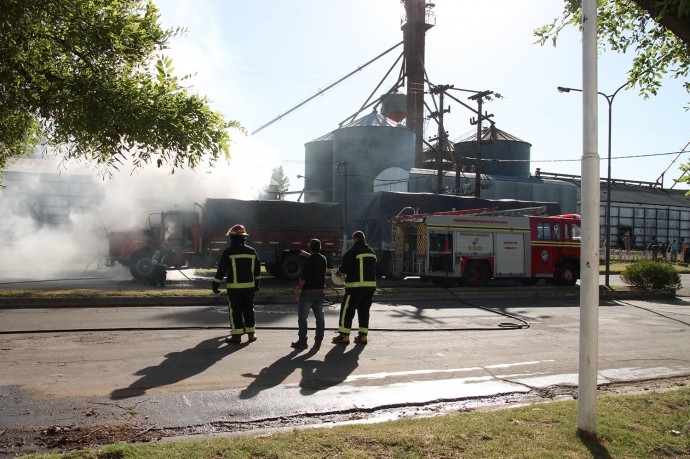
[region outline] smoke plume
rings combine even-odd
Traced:
[[[125,164],[109,178],[100,177],[95,169],[71,162],[63,163],[53,155],[42,156],[38,153],[31,158],[18,161],[5,171],[5,188],[0,194],[0,278],[39,280],[72,273],[97,270],[108,271],[102,264],[108,249],[107,233],[116,230],[149,228],[148,214],[171,210],[193,210],[195,202],[203,205],[205,198],[256,199],[270,181],[271,172],[279,163],[276,153],[253,139],[242,137],[231,147],[231,160],[220,160],[213,168],[202,165],[195,171],[184,169],[171,173],[169,169],[151,166],[136,170]]]

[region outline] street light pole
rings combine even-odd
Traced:
[[[626,82],[619,87],[613,94],[607,95],[601,92],[597,93],[605,98],[608,104],[608,148],[607,181],[607,193],[605,217],[605,239],[606,243],[605,248],[605,286],[610,286],[610,235],[610,218],[611,196],[611,159],[612,137],[612,106],[614,98],[619,91],[629,84]],[[582,92],[581,89],[562,87],[558,86],[558,91],[567,93],[571,91]]]

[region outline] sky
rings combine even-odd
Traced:
[[[165,54],[172,57],[177,75],[192,74],[192,89],[207,96],[214,107],[252,132],[403,40],[399,24],[405,8],[398,0],[298,1],[260,0],[247,1],[227,0],[156,0],[164,27],[187,27],[186,35],[174,39]],[[582,88],[582,68],[581,33],[574,29],[564,31],[556,47],[536,45],[533,30],[559,16],[563,3],[550,0],[495,0],[479,1],[435,0],[436,25],[426,33],[426,72],[433,84],[452,84],[456,88],[494,91],[504,97],[484,104],[499,128],[531,144],[532,174],[538,168],[546,172],[581,175],[582,137],[581,93],[558,93],[557,86]],[[684,110],[690,99],[680,80],[667,80],[657,96],[644,100],[635,89],[619,91],[612,104],[612,178],[656,182],[664,172],[663,185],[669,188],[680,174],[678,164],[689,162],[686,155],[676,156],[690,141],[690,112]],[[294,192],[303,189],[304,144],[338,128],[338,124],[358,111],[403,50],[399,48],[260,132],[232,150],[233,158],[242,158],[264,168],[282,166]],[[625,82],[632,57],[604,51],[598,58],[599,91],[610,95]],[[474,114],[453,101],[444,122],[451,139],[465,137],[476,129],[469,123]],[[608,104],[600,96],[599,119],[599,149],[602,175],[606,173]],[[399,64],[381,88],[391,87],[399,72]],[[436,126],[430,122],[426,136],[433,137]],[[470,94],[453,93],[462,100]],[[683,183],[675,188],[687,189]]]

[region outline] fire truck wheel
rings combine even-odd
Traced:
[[[555,277],[555,281],[556,285],[563,286],[571,286],[576,284],[577,280],[577,270],[574,264],[570,262],[562,262],[556,269]]]
[[[280,265],[281,277],[291,280],[296,280],[300,277],[304,263],[304,259],[297,254],[289,254],[281,259]]]
[[[131,255],[129,269],[133,277],[139,280],[147,280],[153,269],[153,264],[151,259],[152,255],[151,251],[147,250],[140,250]]]
[[[478,261],[472,261],[466,266],[463,278],[464,284],[471,287],[478,287],[486,285],[489,279],[489,269],[486,263]]]

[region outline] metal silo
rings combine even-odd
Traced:
[[[415,135],[413,131],[375,112],[367,115],[333,131],[333,160],[334,166],[332,170],[333,201],[343,204],[348,234],[356,228],[357,204],[362,194],[373,192],[374,180],[382,171],[392,167],[408,170],[414,166],[415,156]]]
[[[482,173],[489,175],[495,175],[525,178],[530,178],[530,152],[531,144],[496,128],[492,126],[490,129],[484,130],[482,134],[481,155],[483,169]],[[466,170],[472,170],[476,163],[477,151],[477,137],[475,134],[455,144],[455,153]]]
[[[305,202],[333,202],[333,131],[323,136],[305,144],[305,183],[304,188],[305,192],[304,197]]]

